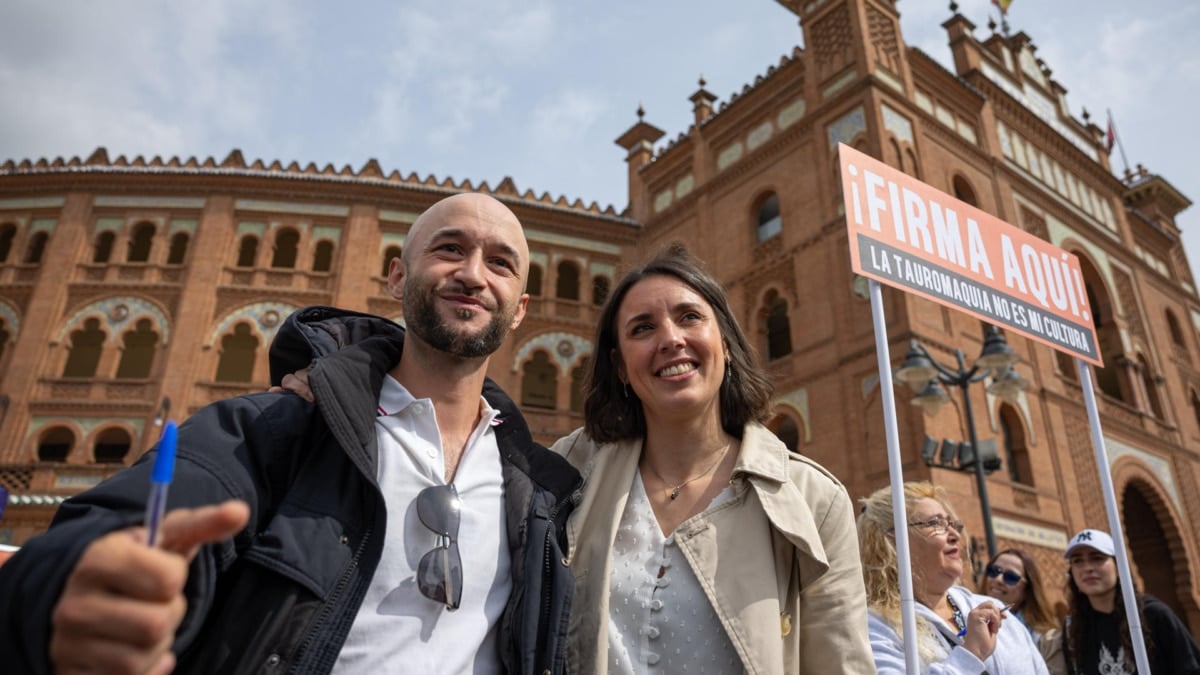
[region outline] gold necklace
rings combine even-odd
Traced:
[[[729,444],[718,453],[717,459],[705,470],[701,473],[696,475],[673,487],[669,487],[668,492],[669,499],[673,501],[677,499],[683,487],[691,483],[712,473],[724,458],[729,449]],[[651,463],[650,468],[658,480],[665,485],[669,485],[668,481],[662,476]]]

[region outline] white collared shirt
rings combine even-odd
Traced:
[[[492,426],[503,422],[481,396],[481,419],[466,444],[453,481],[461,502],[461,521],[457,541],[462,558],[463,584],[460,609],[453,611],[419,593],[415,576],[420,559],[438,544],[438,537],[418,519],[415,499],[426,486],[444,485],[445,467],[440,433],[431,400],[415,398],[390,375],[386,377],[379,398],[380,413],[375,425],[378,447],[378,481],[386,503],[388,524],[382,557],[333,671],[337,673],[391,673],[395,672],[488,673],[501,671],[497,646],[498,624],[511,590],[510,558],[505,517],[500,453]]]

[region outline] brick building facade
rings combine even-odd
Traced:
[[[223,160],[111,159],[101,148],[85,160],[7,161],[0,171],[0,482],[10,493],[0,541],[21,542],[44,527],[58,502],[135,460],[156,438],[159,417],[181,418],[212,401],[267,386],[266,347],[283,316],[302,305],[329,304],[399,318],[401,308],[387,294],[382,273],[416,214],[446,194],[468,189],[488,192],[508,203],[528,229],[533,265],[528,319],[492,361],[492,375],[522,404],[536,435],[547,442],[581,424],[579,388],[599,307],[624,268],[664,243],[682,239],[721,279],[778,388],[772,427],[794,448],[828,466],[858,498],[889,480],[870,312],[850,273],[835,146],[841,141],[1080,256],[1106,367],[1095,372],[1106,450],[1137,575],[1145,588],[1167,601],[1200,636],[1200,535],[1192,524],[1200,519],[1200,302],[1174,217],[1191,203],[1164,178],[1144,170],[1113,177],[1101,128],[1068,112],[1065,94],[1025,33],[976,37],[976,26],[956,12],[945,22],[954,71],[904,43],[893,0],[780,0],[799,17],[804,43],[723,103],[701,85],[691,98],[695,122],[672,139],[642,117],[616,140],[627,151],[629,202],[624,212],[517,190],[511,178],[496,186],[385,173],[373,159],[359,170],[246,161],[236,149]],[[970,388],[979,437],[996,441],[1004,465],[986,481],[999,545],[1027,547],[1049,573],[1065,570],[1060,555],[1072,531],[1107,525],[1081,392],[1072,362],[1021,336],[1008,336],[1029,387],[1012,402]],[[966,439],[964,409],[957,402],[930,416],[905,403],[912,393],[897,388],[905,478],[932,480],[949,490],[973,534],[982,532],[974,476],[921,461],[922,439]],[[894,362],[915,338],[946,364],[957,350],[978,355],[984,330],[978,321],[927,301],[884,290]]]

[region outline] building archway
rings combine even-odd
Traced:
[[[1142,584],[1141,590],[1154,596],[1167,604],[1185,624],[1194,637],[1200,634],[1200,607],[1197,603],[1191,578],[1187,551],[1170,502],[1153,475],[1139,462],[1125,460],[1118,462],[1113,468],[1122,523],[1131,562]]]

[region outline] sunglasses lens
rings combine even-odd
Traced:
[[[452,485],[427,487],[419,493],[417,499],[417,509],[419,518],[424,525],[434,532],[444,537],[457,538],[461,518],[459,498],[455,489]]]
[[[417,574],[417,581],[420,592],[429,599],[445,604],[450,609],[458,609],[461,600],[462,574],[461,559],[457,543],[452,541],[447,545],[438,547],[425,554],[419,562]]]
[[[1014,586],[1018,584],[1022,579],[1022,577],[1014,572],[1006,571],[1003,575],[1003,579],[1006,584],[1010,586]]]

